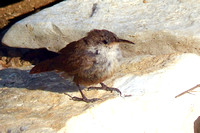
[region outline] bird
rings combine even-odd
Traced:
[[[74,82],[77,86],[80,92],[82,97],[73,97],[69,95],[74,101],[83,101],[87,103],[94,102],[99,100],[99,98],[94,98],[90,99],[85,96],[82,91],[80,85],[84,86],[88,86],[100,83],[101,87],[90,87],[87,89],[103,89],[109,91],[117,91],[121,96],[121,92],[119,89],[106,86],[103,82],[104,81],[112,76],[121,65],[120,61],[122,60],[122,53],[120,47],[121,44],[135,44],[128,40],[118,38],[117,35],[112,32],[105,29],[94,29],[89,31],[86,36],[79,40],[71,42],[59,51],[58,52],[58,56],[52,58],[41,62],[37,64],[30,70],[30,74],[35,74],[45,72],[53,71],[60,72],[62,77],[72,77]]]

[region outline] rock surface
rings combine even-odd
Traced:
[[[187,93],[177,98],[174,97],[200,83],[200,44],[199,24],[200,16],[199,1],[179,0],[160,1],[156,0],[134,0],[136,1],[127,0],[123,2],[110,0],[108,1],[68,0],[44,10],[17,23],[7,32],[2,40],[4,44],[15,47],[38,48],[45,47],[50,50],[55,52],[61,49],[68,43],[79,39],[86,35],[88,31],[95,28],[100,29],[107,29],[112,31],[122,38],[130,40],[136,43],[134,47],[127,45],[122,46],[121,48],[125,56],[124,63],[121,68],[112,78],[105,81],[107,85],[119,88],[125,96],[133,95],[129,97],[120,97],[115,93],[94,90],[90,91],[84,90],[85,95],[92,98],[97,97],[103,100],[93,103],[87,104],[83,102],[73,102],[68,96],[63,94],[64,91],[71,95],[76,96],[80,95],[75,86],[70,80],[64,80],[57,74],[52,72],[35,75],[29,75],[27,69],[6,69],[0,70],[0,132],[23,132],[28,133],[43,132],[52,133],[56,132],[65,133],[76,133],[81,131],[83,133],[121,132],[152,133],[188,133],[193,132],[198,133],[200,125],[199,115],[200,97],[200,91],[197,87],[192,94]],[[184,53],[194,53],[192,54],[182,54]]]
[[[121,2],[121,0],[114,1],[112,0],[106,1],[92,0],[94,1],[86,0],[84,2],[81,0],[73,1],[75,0],[67,0],[47,9],[45,9],[27,18],[16,23],[5,35],[2,41],[6,45],[14,47],[39,48],[44,47],[52,51],[58,51],[70,42],[77,40],[85,36],[87,32],[94,28],[101,29],[107,29],[116,33],[119,37],[133,41],[137,44],[134,49],[136,53],[149,54],[164,54],[171,53],[175,51],[199,53],[200,51],[200,30],[199,26],[200,14],[199,1],[177,0],[168,0],[170,1],[162,0],[144,0],[146,1],[139,0],[131,1],[133,0],[128,0]]]
[[[81,131],[83,133],[121,132],[154,133],[167,133],[171,132],[176,133],[191,133],[195,130],[193,128],[199,125],[200,88],[196,88],[195,92],[187,93],[175,99],[175,96],[186,90],[187,90],[200,83],[200,56],[193,54],[174,54],[170,55],[163,55],[159,57],[155,56],[141,57],[141,60],[127,60],[121,70],[114,75],[112,79],[108,80],[104,83],[117,87],[122,91],[123,95],[133,95],[130,97],[119,97],[117,94],[103,91],[83,91],[89,97],[99,97],[103,100],[93,103],[87,104],[83,102],[77,102],[70,100],[70,98],[61,92],[66,92],[71,95],[80,95],[73,84],[68,80],[66,81],[53,72],[46,73],[35,75],[30,75],[27,70],[11,69],[0,70],[0,132],[23,132],[32,133],[39,132],[52,133],[56,132],[63,133],[76,133]],[[200,130],[196,128],[195,131]]]
[[[1,1],[0,14],[0,29],[4,28],[6,26],[11,22],[13,22],[13,19],[26,14],[32,12],[36,10],[39,10],[40,8],[45,6],[57,0],[7,0],[2,2]]]

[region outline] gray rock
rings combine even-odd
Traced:
[[[58,51],[70,42],[75,41],[85,36],[87,32],[94,28],[99,29],[107,29],[115,33],[120,37],[126,39],[136,42],[135,51],[139,53],[156,54],[162,54],[171,53],[175,51],[199,53],[200,49],[199,42],[200,33],[199,22],[200,18],[199,11],[200,13],[199,2],[192,2],[176,0],[165,1],[151,0],[144,1],[140,0],[134,1],[130,0],[122,1],[119,0],[115,1],[111,0],[107,1],[97,1],[99,0],[88,1],[90,0],[82,1],[67,0],[49,8],[43,10],[14,24],[5,35],[2,41],[6,45],[14,47],[37,48],[44,47],[52,51]]]

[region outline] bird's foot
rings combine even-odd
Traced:
[[[91,103],[92,101],[92,103],[97,101],[102,99],[96,98],[89,99],[85,97],[81,98],[80,97],[72,96],[66,93],[63,94],[70,96],[69,97],[74,101],[83,101],[87,103]]]
[[[102,90],[111,91],[111,92],[115,91],[119,93],[121,97],[122,92],[121,94],[121,91],[117,88],[112,88],[107,86],[103,83],[99,83],[101,84],[101,87],[89,87],[88,90],[96,89],[99,90],[99,89]]]

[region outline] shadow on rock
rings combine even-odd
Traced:
[[[10,5],[21,1],[23,0],[1,0],[0,7],[4,7],[8,5]]]
[[[26,88],[32,90],[36,89],[48,91],[61,93],[65,92],[69,92],[78,91],[78,89],[75,84],[71,81],[70,80],[66,80],[59,76],[60,75],[54,72],[49,72],[37,74],[29,74],[29,70],[12,69],[10,68],[8,69],[6,69],[0,70],[0,87],[7,87],[22,88]]]

